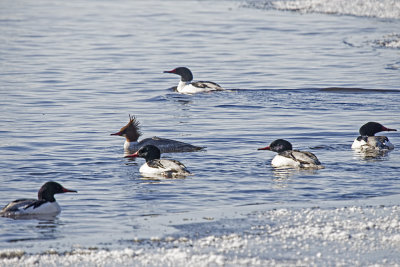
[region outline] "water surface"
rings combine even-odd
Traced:
[[[78,248],[97,248],[114,249],[124,254],[125,248],[145,249],[131,240],[146,240],[158,248],[168,247],[166,243],[150,242],[171,235],[180,238],[194,238],[184,226],[194,222],[201,223],[196,232],[202,237],[223,235],[227,232],[215,228],[213,223],[227,225],[229,232],[242,236],[244,227],[236,220],[239,216],[248,227],[261,221],[245,220],[253,211],[271,213],[281,206],[296,214],[296,208],[322,207],[322,214],[332,209],[339,213],[344,204],[360,206],[357,202],[390,198],[395,210],[398,204],[400,159],[398,149],[380,157],[366,158],[352,151],[350,147],[361,125],[369,121],[377,121],[391,128],[400,128],[398,121],[400,89],[398,38],[400,31],[398,17],[353,15],[293,12],[236,1],[86,1],[59,2],[41,1],[3,1],[0,5],[0,86],[1,90],[0,145],[1,171],[0,204],[22,197],[35,197],[41,185],[48,180],[58,181],[66,187],[78,190],[78,194],[56,195],[63,210],[58,217],[35,220],[0,219],[0,249],[13,249],[35,257],[50,249],[60,253]],[[142,125],[143,137],[159,136],[208,147],[204,152],[162,155],[183,162],[194,175],[184,179],[146,180],[137,172],[143,161],[123,159],[123,138],[108,135],[128,123],[128,114],[136,115]],[[256,150],[278,138],[286,138],[298,149],[311,151],[317,155],[326,169],[315,171],[276,171],[269,164],[275,153]],[[211,80],[231,90],[208,94],[180,95],[169,89],[178,84],[178,76],[161,73],[178,66],[190,67],[196,80]],[[252,264],[245,256],[211,260],[208,253],[219,253],[215,248],[198,252],[211,263]],[[397,260],[388,254],[364,259],[364,263]],[[386,133],[396,147],[399,143],[398,132]],[[317,250],[301,251],[317,260]],[[189,257],[193,265],[201,265],[202,258]],[[293,263],[277,256],[274,260],[280,264]],[[160,252],[160,266],[169,254]],[[318,258],[327,259],[336,254],[329,252]],[[179,257],[171,265],[185,265]],[[304,224],[311,227],[317,222],[305,220]],[[277,248],[282,253],[288,252],[283,244]],[[374,214],[380,210],[377,206],[368,211]],[[137,264],[148,264],[146,257]],[[229,251],[240,251],[232,246]],[[143,254],[152,255],[151,249]]]

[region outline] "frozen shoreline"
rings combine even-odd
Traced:
[[[110,249],[106,247],[72,248],[68,251],[58,251],[52,250],[37,254],[32,254],[22,250],[0,250],[0,266],[30,266],[34,265],[47,266],[67,266],[71,265],[90,266],[211,266],[219,265],[228,266],[269,266],[273,265],[284,266],[313,265],[362,265],[393,266],[399,263],[400,239],[400,206],[391,204],[397,201],[398,195],[387,198],[371,199],[355,205],[345,205],[333,208],[329,205],[314,207],[274,208],[262,211],[255,206],[249,213],[240,215],[233,219],[226,218],[218,219],[209,218],[209,222],[184,223],[175,227],[179,230],[177,234],[138,240],[128,240],[122,241],[126,248]]]
[[[0,203],[4,205],[15,199],[36,196],[38,187],[49,180],[55,180],[68,187],[78,190],[79,194],[56,196],[63,211],[57,218],[17,220],[1,217],[0,238],[0,266],[223,266],[396,265],[399,261],[400,234],[398,217],[400,206],[400,132],[386,134],[397,149],[374,159],[352,151],[351,146],[360,126],[367,121],[377,121],[399,130],[399,92],[400,4],[399,0],[333,1],[321,0],[233,1],[16,1],[4,0],[0,24],[4,67],[0,84],[4,92],[0,102],[3,109],[0,152],[2,173]],[[137,116],[142,125],[144,137],[158,136],[207,147],[204,152],[163,155],[182,162],[195,174],[185,179],[145,180],[138,171],[143,160],[132,161],[122,157],[124,140],[109,135],[125,125],[129,114]],[[318,171],[278,170],[270,165],[275,153],[262,153],[256,149],[278,138],[287,138],[298,149],[314,152],[326,168]],[[231,91],[194,95],[181,95],[169,90],[178,83],[178,78],[162,74],[163,70],[186,65],[192,69],[196,80],[207,79],[217,82]],[[242,2],[272,3],[263,9],[264,5],[242,8]]]
[[[336,1],[328,0],[273,0],[267,0],[263,1],[255,0],[248,0],[247,3],[249,7],[265,9],[273,9],[285,11],[291,11],[303,13],[318,13],[327,14],[346,15],[372,17],[387,19],[399,19],[400,15],[400,4],[398,1],[390,0],[359,0],[355,1],[335,0]]]

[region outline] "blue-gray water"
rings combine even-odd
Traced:
[[[40,186],[48,180],[58,181],[66,187],[78,190],[78,194],[56,195],[63,210],[57,218],[50,220],[15,220],[1,217],[0,230],[0,249],[20,249],[29,255],[53,249],[59,252],[88,247],[121,249],[132,246],[131,240],[169,235],[185,236],[187,231],[174,228],[170,218],[182,218],[181,223],[200,221],[207,227],[207,222],[220,216],[233,219],[236,212],[245,213],[255,209],[270,210],[282,206],[289,208],[313,205],[334,207],[374,198],[396,197],[392,205],[399,205],[400,183],[400,138],[397,132],[385,133],[397,148],[383,157],[365,158],[349,149],[361,125],[369,121],[378,121],[388,127],[399,129],[400,100],[400,17],[359,15],[356,8],[347,15],[318,12],[293,12],[240,1],[11,1],[5,0],[0,2],[0,138],[0,164],[1,168],[0,205],[21,197],[35,197]],[[208,147],[204,152],[163,155],[183,162],[194,175],[184,179],[154,181],[142,179],[138,171],[143,159],[133,161],[123,158],[123,138],[109,135],[128,123],[128,114],[134,114],[142,125],[143,137],[159,136]],[[269,164],[275,153],[256,150],[278,138],[289,139],[296,149],[309,150],[317,155],[326,169],[315,171],[276,172]],[[170,88],[178,83],[178,76],[161,73],[179,66],[186,66],[192,69],[195,80],[212,80],[231,91],[186,96],[175,93]]]

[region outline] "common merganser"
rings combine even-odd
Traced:
[[[124,156],[129,158],[140,157],[145,159],[147,162],[140,167],[139,171],[142,175],[151,177],[156,176],[162,176],[170,178],[184,177],[191,174],[181,162],[175,160],[165,159],[160,159],[161,154],[160,149],[153,145],[146,145],[138,150],[136,153],[130,155]]]
[[[387,128],[381,124],[376,122],[369,122],[360,127],[359,131],[360,135],[354,141],[352,145],[352,149],[355,149],[363,151],[368,150],[390,150],[394,149],[394,146],[389,140],[386,136],[375,136],[376,133],[383,131],[398,131],[394,129]]]
[[[169,71],[164,71],[164,73],[171,73],[176,74],[181,76],[181,78],[180,82],[179,82],[176,90],[180,93],[185,94],[192,94],[201,92],[220,91],[224,90],[221,86],[216,83],[208,81],[204,81],[190,82],[193,80],[193,76],[191,71],[188,68],[184,67],[179,67]]]
[[[145,145],[155,145],[160,149],[162,153],[185,152],[192,152],[199,151],[205,148],[196,146],[186,143],[169,139],[162,138],[158,137],[146,138],[139,142],[137,141],[142,134],[140,130],[140,125],[134,116],[129,116],[129,121],[127,125],[121,128],[119,132],[110,135],[115,135],[122,136],[126,138],[124,145],[124,149],[126,154],[130,154],[135,152]]]
[[[42,186],[38,192],[38,199],[18,199],[9,203],[1,210],[0,215],[4,217],[11,217],[21,215],[47,215],[52,214],[56,215],[60,213],[61,209],[59,205],[54,197],[54,194],[70,192],[76,192],[78,191],[67,189],[65,188],[58,183],[57,182],[49,181]]]
[[[293,150],[291,143],[283,139],[278,139],[274,141],[268,146],[263,148],[259,148],[258,150],[268,150],[273,151],[279,153],[272,159],[271,165],[275,167],[291,167],[309,169],[320,169],[325,168],[321,164],[317,157],[312,153],[307,151],[303,151]]]

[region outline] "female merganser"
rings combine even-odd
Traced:
[[[275,167],[287,167],[287,166],[291,167],[309,169],[320,169],[325,168],[321,164],[317,157],[311,152],[294,150],[293,151],[291,143],[282,139],[278,139],[274,141],[268,146],[263,148],[259,148],[258,150],[270,150],[279,153],[272,159],[271,165]]]
[[[130,157],[132,158],[137,157],[141,157],[145,159],[146,163],[141,166],[139,170],[142,175],[147,176],[163,176],[168,178],[172,178],[183,177],[191,174],[182,163],[178,161],[174,160],[164,159],[160,159],[161,152],[156,146],[152,145],[146,145],[138,150],[136,153],[124,157]]]
[[[398,131],[395,129],[391,129],[385,127],[379,123],[375,122],[368,122],[362,126],[359,130],[360,135],[354,141],[351,148],[364,151],[365,150],[390,150],[394,149],[394,146],[389,140],[386,136],[375,136],[376,133],[383,131]]]
[[[184,67],[179,67],[169,71],[164,71],[164,73],[173,73],[181,76],[181,79],[178,85],[176,90],[180,93],[185,94],[192,94],[202,92],[219,91],[224,90],[221,86],[216,83],[208,81],[204,81],[190,82],[193,80],[193,76],[191,71],[188,68]]]
[[[38,199],[18,199],[9,203],[1,210],[0,215],[6,217],[10,217],[20,215],[46,215],[53,214],[55,215],[60,213],[61,209],[54,197],[54,194],[70,192],[77,192],[77,191],[64,188],[63,186],[56,182],[51,181],[45,183],[38,192]]]
[[[185,152],[190,152],[199,151],[205,148],[191,145],[187,143],[182,142],[169,139],[161,138],[157,137],[147,138],[139,142],[137,140],[142,134],[140,130],[140,125],[134,116],[129,116],[130,120],[127,125],[121,128],[119,132],[110,135],[115,135],[122,136],[126,138],[124,145],[124,149],[126,154],[134,153],[142,147],[146,145],[155,145],[160,149],[162,153]]]

